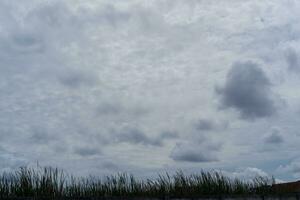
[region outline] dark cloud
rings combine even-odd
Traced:
[[[166,132],[162,132],[159,137],[161,140],[168,139],[174,139],[179,137],[178,133],[176,132],[168,131],[164,131]]]
[[[102,21],[107,24],[112,26],[116,28],[117,26],[122,24],[130,19],[131,15],[130,13],[121,11],[115,8],[115,6],[111,5],[106,5],[97,16],[97,20]]]
[[[280,129],[273,129],[270,134],[269,134],[264,138],[264,142],[268,144],[279,144],[284,142],[284,139],[279,130]]]
[[[218,161],[217,154],[216,156],[217,153],[220,149],[221,145],[216,144],[212,144],[204,142],[200,143],[190,142],[181,142],[176,144],[171,153],[170,156],[174,161],[198,162],[209,162]]]
[[[136,103],[132,106],[128,105],[128,101],[122,101],[122,99],[119,99],[119,96],[114,96],[107,98],[108,97],[104,97],[102,101],[97,106],[95,115],[98,117],[106,117],[113,116],[124,117],[128,118],[129,117],[143,117],[147,115],[149,113],[149,109],[144,106],[143,105],[142,107],[140,103]]]
[[[105,115],[118,114],[124,110],[121,105],[117,103],[105,102],[98,106],[98,107],[96,111],[97,113],[97,115]]]
[[[234,64],[230,70],[227,75],[227,79],[223,88],[217,88],[216,90],[219,95],[221,95],[221,102],[223,108],[234,108],[238,110],[243,118],[250,119],[258,118],[267,117],[271,116],[276,113],[275,103],[273,99],[273,95],[271,89],[271,84],[269,80],[262,69],[256,64],[252,62],[248,61],[249,62],[238,62]]]
[[[42,53],[44,49],[43,45],[43,41],[41,37],[35,34],[31,33],[25,33],[19,32],[21,33],[14,34],[11,39],[9,46],[9,48],[12,52],[10,53]]]
[[[115,134],[115,140],[118,142],[127,142],[133,144],[140,144],[147,145],[160,146],[162,145],[162,141],[155,138],[154,139],[147,136],[144,132],[139,129],[135,128],[123,128],[119,133]]]
[[[194,130],[195,129],[199,134],[199,131],[209,131],[224,130],[228,128],[229,126],[229,122],[224,120],[216,120],[208,118],[202,118],[193,123]]]
[[[300,72],[300,65],[298,56],[296,51],[294,51],[296,50],[291,48],[286,51],[286,60],[288,65],[288,69],[292,71],[299,72]]]
[[[187,151],[182,151],[179,153],[175,153],[171,154],[171,158],[176,161],[180,161],[195,162],[208,162],[217,161],[217,159],[216,158],[212,158],[206,155],[201,152]]]
[[[179,137],[178,133],[176,132],[168,131],[164,131],[155,137],[150,137],[146,135],[143,131],[137,128],[130,128],[126,127],[117,133],[113,133],[113,140],[116,142],[125,142],[133,144],[139,144],[157,146],[162,146],[165,141],[175,139]]]
[[[71,88],[76,88],[84,86],[92,86],[96,84],[98,80],[97,76],[92,73],[87,71],[77,70],[73,70],[69,69],[71,70],[66,70],[62,71],[62,73],[58,75],[58,78],[59,80],[62,84]]]
[[[78,147],[80,148],[75,148],[74,153],[81,156],[85,157],[86,156],[92,156],[101,154],[101,152],[98,148],[86,147]]]
[[[214,121],[207,119],[200,119],[195,125],[197,130],[205,130],[203,131],[213,130],[215,128],[216,124],[215,125]]]
[[[31,142],[33,142],[35,144],[48,144],[57,138],[56,137],[54,134],[51,134],[51,129],[49,129],[47,125],[41,123],[40,125],[36,125],[32,126],[30,130],[32,133],[31,137],[30,138]]]
[[[45,132],[34,132],[30,138],[31,139],[33,143],[38,144],[47,144],[52,140],[55,138],[53,137],[47,133]]]
[[[100,168],[100,169],[104,168],[105,169],[109,169],[120,170],[119,166],[115,164],[116,163],[109,161],[105,161],[107,162],[103,162]]]

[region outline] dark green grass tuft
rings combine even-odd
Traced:
[[[203,171],[198,174],[185,175],[182,171],[178,171],[172,176],[167,173],[164,175],[160,175],[155,179],[140,180],[131,175],[124,173],[108,176],[103,179],[95,177],[78,178],[73,176],[67,175],[64,171],[49,167],[35,169],[23,167],[16,172],[4,173],[0,175],[0,197],[45,197],[49,198],[68,197],[156,197],[160,198],[165,197],[175,198],[188,197],[215,196],[222,195],[253,195],[272,194],[271,186],[274,182],[274,178],[258,177],[251,181],[244,181],[227,177],[218,172],[207,172]]]

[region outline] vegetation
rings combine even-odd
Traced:
[[[178,171],[175,175],[170,176],[169,174],[159,175],[156,179],[138,180],[133,176],[125,173],[109,176],[103,179],[95,177],[78,178],[68,175],[61,170],[49,167],[35,169],[22,167],[18,171],[0,174],[0,198],[8,197],[12,198],[17,197],[44,197],[49,198],[68,197],[72,198],[89,197],[156,197],[160,198],[167,197],[171,198],[211,196],[226,195],[259,195],[272,193],[270,185],[274,183],[274,179],[265,177],[257,177],[251,181],[244,181],[237,179],[232,179],[217,172],[205,172],[203,171],[199,174],[185,175],[182,171]]]

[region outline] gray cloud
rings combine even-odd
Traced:
[[[122,129],[116,132],[114,130],[111,134],[112,136],[112,140],[115,142],[126,142],[132,144],[139,144],[155,146],[161,146],[163,145],[165,141],[171,141],[179,137],[178,133],[170,131],[164,131],[159,134],[156,136],[150,137],[144,133],[141,129],[130,127],[123,127]]]
[[[49,132],[48,134],[48,130],[43,130],[39,128],[35,127],[36,129],[32,131],[33,133],[30,138],[33,143],[38,144],[46,144],[50,143],[54,138],[55,140],[55,136],[50,134]]]
[[[122,170],[120,169],[119,169],[118,165],[117,165],[114,163],[110,161],[106,161],[108,162],[104,162],[102,165],[103,168],[108,169],[113,169]]]
[[[155,138],[154,139],[147,136],[144,132],[137,128],[132,128],[126,127],[122,129],[116,134],[114,134],[113,139],[117,142],[127,142],[133,144],[140,144],[147,145],[160,146],[162,145],[162,141]]]
[[[6,171],[9,170],[15,170],[21,166],[25,166],[28,164],[28,160],[26,159],[21,155],[17,153],[11,152],[7,150],[1,146],[0,147],[0,157],[1,161],[0,166],[0,172]]]
[[[281,134],[279,129],[275,128],[273,128],[270,134],[266,135],[264,139],[264,142],[268,144],[279,144],[284,142],[284,139],[282,134]]]
[[[285,165],[281,165],[276,169],[277,173],[281,174],[285,174],[290,173],[292,174],[294,178],[300,178],[300,161],[299,159],[295,159],[293,160],[289,163]]]
[[[221,147],[219,144],[213,144],[208,142],[208,141],[198,143],[194,142],[180,142],[176,144],[172,151],[169,157],[175,161],[198,162],[209,162],[218,161],[217,154]]]
[[[221,130],[223,131],[229,128],[229,122],[225,120],[216,120],[208,118],[202,118],[197,120],[193,123],[193,127],[197,132],[201,131],[199,132],[219,131]]]
[[[10,53],[18,53],[22,54],[31,53],[42,53],[44,49],[43,45],[42,40],[38,35],[30,33],[19,33],[13,35],[9,44],[8,47],[9,50],[13,52]]]
[[[86,147],[79,147],[74,149],[74,153],[84,157],[89,156],[100,155],[101,153],[101,152],[98,148]]]
[[[77,70],[68,69],[70,70],[60,70],[61,72],[58,76],[59,81],[64,85],[69,87],[72,88],[76,88],[84,86],[88,86],[90,87],[95,85],[96,84],[97,84],[98,79],[96,75],[91,72],[87,71]]]
[[[215,122],[213,120],[205,119],[200,119],[195,125],[197,130],[202,130],[206,131],[213,130],[216,126]]]
[[[95,111],[97,116],[107,117],[111,116],[120,117],[125,117],[126,115],[126,118],[131,117],[142,117],[148,114],[150,110],[140,103],[136,103],[132,105],[127,105],[129,104],[128,102],[118,98],[120,97],[116,95],[117,96],[107,97],[103,97],[103,99],[101,103],[100,101]]]
[[[273,94],[271,90],[271,84],[269,80],[262,69],[256,64],[252,62],[248,61],[249,62],[238,62],[234,64],[228,73],[224,88],[217,88],[216,90],[219,95],[221,95],[221,102],[223,108],[235,108],[240,112],[242,117],[246,119],[250,119],[266,117],[272,116],[277,111],[273,97]]]
[[[121,11],[117,9],[116,9],[114,5],[107,5],[103,7],[103,8],[99,13],[97,16],[97,18],[98,20],[108,24],[109,25],[116,28],[119,25],[123,24],[129,20],[131,16],[131,14],[127,12]]]
[[[159,137],[161,140],[168,139],[174,139],[179,137],[178,133],[177,132],[169,131],[163,131],[159,136]]]
[[[103,103],[102,104],[98,106],[96,111],[98,115],[103,115],[107,116],[112,115],[116,115],[123,111],[124,109],[120,104],[120,103],[105,102]]]
[[[263,143],[261,136],[265,126],[279,122],[281,127],[291,127],[290,133],[299,130],[297,117],[289,118],[290,114],[299,103],[297,89],[299,80],[295,79],[290,82],[289,75],[281,73],[285,68],[282,61],[282,52],[288,46],[294,47],[295,51],[286,57],[290,66],[296,66],[298,62],[297,54],[299,34],[299,23],[291,23],[299,13],[300,3],[294,3],[293,7],[284,2],[269,3],[253,1],[245,3],[221,2],[217,4],[208,4],[204,1],[181,1],[167,0],[163,3],[154,0],[149,3],[141,1],[92,1],[88,2],[68,0],[39,1],[35,0],[22,1],[4,0],[0,2],[0,111],[1,145],[9,147],[9,151],[0,151],[1,168],[18,166],[28,162],[39,162],[66,168],[76,173],[97,174],[105,168],[110,172],[122,170],[131,165],[138,166],[142,174],[164,165],[171,165],[175,168],[193,164],[179,161],[197,162],[214,160],[230,158],[230,162],[210,163],[212,167],[233,165],[235,167],[244,160],[234,152],[256,152],[255,156],[249,155],[253,167],[262,159],[255,150],[258,145],[249,145],[250,141],[272,147],[277,145]],[[214,80],[221,80],[227,71],[228,64],[240,58],[250,58],[271,67],[265,68],[274,86],[270,84],[263,72],[257,72],[256,67],[241,67],[232,71],[228,77],[225,86],[218,91],[224,108],[234,108],[245,118],[250,119],[270,116],[276,112],[275,101],[272,96],[271,89],[283,96],[291,103],[290,109],[281,110],[279,116],[255,121],[250,128],[248,122],[241,122],[225,112],[215,111]],[[203,135],[225,143],[224,149],[216,150],[217,145],[213,145],[197,142]],[[105,160],[112,160],[118,167],[100,165]],[[295,151],[282,144],[282,153]],[[229,121],[232,125],[225,130],[222,121]],[[288,81],[278,84],[278,75]],[[176,141],[180,144],[170,153],[170,147],[174,146]],[[123,124],[129,124],[136,128],[122,128]],[[277,4],[276,9],[270,9],[271,4]],[[200,114],[205,117],[197,123]],[[97,152],[97,148],[100,144],[102,152]],[[242,131],[244,137],[238,137]],[[293,142],[298,143],[296,136]],[[277,151],[275,157],[279,160]]]
[[[286,52],[285,57],[286,55],[286,60],[288,65],[288,69],[295,72],[300,72],[300,67],[299,58],[297,53],[294,48],[289,48]]]

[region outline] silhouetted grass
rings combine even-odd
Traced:
[[[79,178],[68,175],[64,172],[55,168],[48,167],[35,169],[22,167],[17,172],[4,173],[0,175],[0,197],[46,197],[50,198],[67,197],[156,197],[177,197],[175,198],[186,197],[217,196],[218,195],[258,195],[271,193],[271,184],[275,181],[266,177],[257,177],[251,181],[244,181],[227,177],[218,172],[202,172],[198,174],[185,175],[181,170],[171,176],[168,174],[160,175],[155,179],[140,180],[131,175],[124,173],[108,176],[103,179],[92,177]]]

